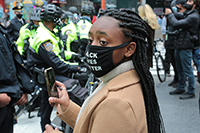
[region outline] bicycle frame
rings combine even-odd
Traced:
[[[166,72],[164,66],[164,60],[162,56],[160,51],[156,49],[158,48],[156,47],[158,42],[162,42],[165,40],[161,39],[156,39],[158,40],[154,40],[154,46],[153,55],[155,59],[156,63],[156,68],[158,79],[161,81],[159,82],[164,82],[166,79]],[[159,63],[160,61],[161,65]]]

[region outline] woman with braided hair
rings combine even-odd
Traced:
[[[163,122],[154,88],[154,82],[151,74],[148,68],[147,62],[146,47],[147,29],[146,24],[137,13],[131,10],[124,9],[122,10],[107,10],[101,13],[100,16],[90,29],[89,36],[89,44],[86,49],[86,60],[93,74],[101,80],[101,84],[96,89],[85,101],[81,108],[70,100],[69,100],[65,85],[56,81],[56,83],[59,87],[57,89],[59,94],[59,98],[50,97],[49,102],[56,104],[57,111],[57,115],[64,121],[74,129],[74,133],[161,133],[165,132]],[[57,128],[55,132],[50,125],[46,125],[46,129],[45,133],[56,132],[59,132]]]

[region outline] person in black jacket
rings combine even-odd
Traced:
[[[6,34],[6,30],[0,23],[0,62],[1,60],[0,69],[0,75],[1,73],[0,80],[0,126],[0,132],[3,133],[13,133],[13,118],[14,108],[13,106],[14,104],[21,105],[25,104],[27,102],[28,98],[27,94],[22,94],[21,88],[19,85],[19,84],[16,73],[17,73],[16,68],[14,63],[13,54],[11,49],[10,44],[7,39],[4,35]]]
[[[184,94],[179,98],[181,99],[185,99],[194,98],[195,96],[194,76],[192,64],[192,56],[193,56],[192,52],[194,48],[194,38],[197,38],[197,31],[199,23],[199,15],[197,10],[195,9],[196,5],[196,0],[178,0],[176,3],[178,8],[182,8],[180,9],[184,12],[182,13],[172,13],[171,9],[167,8],[165,10],[166,15],[169,22],[177,31],[177,35],[175,37],[175,45],[174,43],[175,49],[175,57],[177,64],[179,81],[178,82],[178,86],[176,90],[170,92],[170,95]],[[186,77],[188,77],[188,88],[186,93],[185,94],[186,81]]]
[[[165,71],[169,73],[170,69],[170,64],[172,65],[174,72],[174,79],[167,85],[170,86],[175,87],[175,89],[178,85],[178,74],[177,70],[176,63],[175,59],[174,54],[175,49],[174,44],[175,31],[176,31],[172,25],[171,25],[167,19],[166,20],[166,34],[164,40],[165,38],[165,42],[164,44],[166,49],[165,58],[165,64],[164,62],[165,67]],[[173,12],[182,12],[177,9],[176,5],[173,5],[172,10],[173,8]]]
[[[7,28],[7,29],[12,41],[17,41],[17,40],[19,36],[19,31],[21,27],[25,24],[26,24],[26,22],[22,17],[23,15],[22,10],[23,6],[17,6],[13,8],[14,12],[16,16],[16,17],[13,18],[10,22],[10,24]]]

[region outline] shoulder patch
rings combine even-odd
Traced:
[[[81,24],[81,28],[83,31],[86,27],[86,25],[84,23],[82,26]]]
[[[68,36],[70,33],[71,35],[71,30],[67,30],[65,34]]]
[[[53,52],[53,44],[50,42],[46,42],[44,45],[45,49],[50,52]]]

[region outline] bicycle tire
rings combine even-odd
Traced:
[[[166,79],[166,73],[164,67],[164,61],[163,57],[159,54],[156,58],[156,67],[158,79],[161,81],[159,82],[164,82]]]

